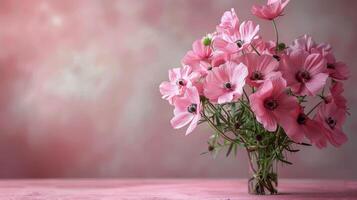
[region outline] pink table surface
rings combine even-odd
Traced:
[[[139,200],[143,199],[156,200],[185,200],[189,199],[198,200],[202,199],[207,200],[262,200],[266,199],[283,200],[298,200],[302,199],[315,200],[348,200],[357,199],[357,181],[327,180],[280,180],[279,185],[280,194],[272,196],[255,196],[247,194],[246,180],[239,179],[139,179],[120,179],[116,180],[110,179],[64,179],[58,180],[47,179],[37,180],[0,180],[0,200],[98,200]]]

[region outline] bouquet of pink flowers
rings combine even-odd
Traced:
[[[252,175],[248,185],[250,194],[265,194],[267,190],[272,194],[277,193],[277,176],[275,163],[279,162],[291,164],[286,158],[285,152],[297,152],[296,145],[314,145],[319,148],[326,147],[328,143],[337,147],[346,142],[347,138],[342,129],[347,113],[346,99],[342,95],[344,90],[342,81],[346,80],[349,75],[348,67],[343,62],[337,61],[330,45],[325,43],[317,43],[308,35],[301,36],[288,45],[279,40],[276,18],[280,17],[290,0],[268,0],[267,5],[254,5],[251,10],[254,15],[272,22],[276,35],[275,41],[266,41],[259,33],[259,26],[250,21],[240,22],[233,8],[224,13],[219,24],[214,32],[194,41],[192,48],[182,59],[182,67],[169,70],[169,80],[160,84],[161,96],[174,106],[174,116],[171,121],[172,126],[176,129],[189,125],[185,134],[190,134],[198,124],[205,122],[215,131],[209,140],[209,151],[213,152],[227,147],[227,156],[239,147],[245,148],[248,153],[250,168]]]

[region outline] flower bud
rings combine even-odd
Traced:
[[[215,149],[214,146],[210,145],[208,147],[208,151],[211,152]]]
[[[284,43],[279,43],[277,49],[278,51],[282,51],[286,49],[286,44]]]
[[[206,46],[210,46],[212,42],[212,38],[210,36],[206,36],[202,39],[202,43]]]
[[[234,127],[235,125],[235,129],[239,129],[241,125],[238,121],[237,123],[235,123]]]
[[[256,139],[258,142],[262,141],[263,137],[262,135],[258,134],[257,136],[256,134]]]

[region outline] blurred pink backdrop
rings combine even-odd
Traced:
[[[167,79],[167,70],[178,65],[193,41],[214,29],[224,11],[234,7],[241,19],[253,19],[260,24],[265,38],[274,38],[271,23],[253,17],[250,13],[250,6],[261,1],[241,0],[150,0],[143,1],[123,0],[56,0],[0,0],[0,9],[0,178],[91,177],[245,177],[247,173],[246,158],[244,152],[239,152],[237,158],[225,158],[224,153],[214,159],[208,155],[199,155],[208,148],[206,142],[211,130],[203,124],[191,136],[184,136],[184,130],[173,130],[168,123],[172,116],[172,108],[160,98],[158,87],[160,82]],[[347,88],[345,93],[349,101],[351,115],[345,127],[350,141],[340,149],[330,147],[321,151],[311,146],[290,157],[295,165],[281,167],[281,177],[310,178],[357,178],[357,144],[357,122],[354,115],[357,111],[357,94],[354,87],[357,82],[353,76],[357,71],[357,23],[357,0],[292,0],[286,11],[286,15],[278,20],[282,40],[288,43],[297,36],[308,32],[319,42],[325,41],[332,44],[339,59],[348,63],[352,72],[351,80],[346,83]]]

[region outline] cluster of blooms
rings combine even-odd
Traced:
[[[234,102],[238,102],[245,97],[258,122],[269,132],[274,132],[279,127],[283,128],[287,136],[296,143],[301,143],[305,137],[313,144],[320,148],[325,147],[328,142],[335,146],[339,146],[348,140],[342,129],[347,113],[346,99],[342,95],[344,90],[342,81],[347,79],[349,75],[348,67],[342,62],[337,61],[330,45],[323,43],[318,44],[308,35],[301,36],[295,40],[288,46],[278,41],[265,41],[259,34],[260,27],[251,21],[240,22],[233,8],[223,14],[220,24],[216,28],[215,32],[195,41],[192,46],[192,50],[188,51],[182,60],[182,67],[169,70],[169,81],[163,82],[160,86],[160,91],[164,99],[174,106],[174,116],[171,123],[174,128],[180,128],[189,124],[186,134],[192,133],[200,120],[203,110],[202,99],[206,99],[214,105],[226,105]],[[274,20],[281,15],[290,0],[268,0],[267,5],[254,5],[251,12],[258,17],[272,21],[276,27]],[[318,104],[307,111],[306,102],[318,98]]]

